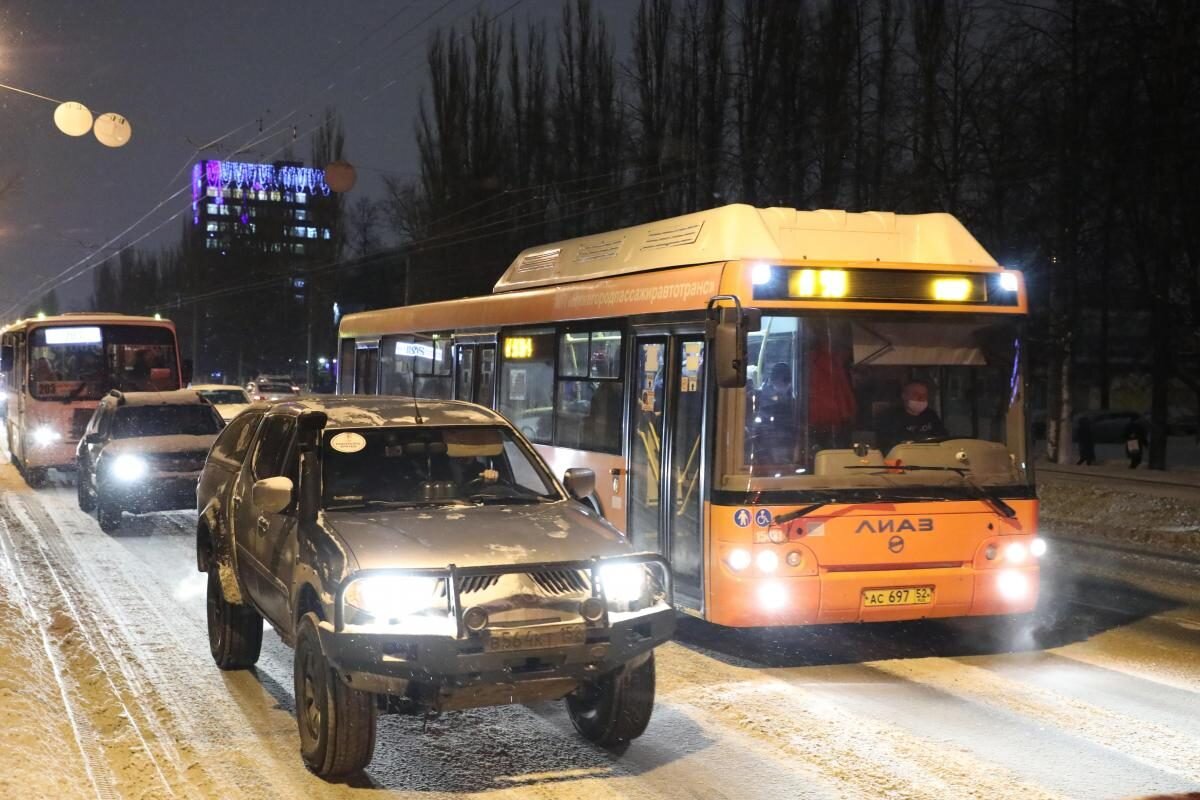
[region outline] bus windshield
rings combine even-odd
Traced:
[[[113,388],[125,391],[161,391],[178,389],[180,385],[173,332],[166,328],[132,325],[38,327],[30,335],[29,364],[30,393],[37,400],[97,400]]]
[[[748,380],[744,390],[722,390],[721,411],[725,435],[720,438],[720,489],[731,491],[851,489],[903,489],[913,487],[1009,486],[1027,483],[1020,338],[1014,322],[977,317],[815,316],[764,316],[760,332],[750,334]]]

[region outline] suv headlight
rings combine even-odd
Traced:
[[[647,575],[645,567],[640,563],[617,563],[600,566],[599,577],[606,599],[611,603],[630,604],[642,598],[645,592]]]
[[[148,471],[148,463],[144,458],[131,454],[126,453],[118,455],[113,463],[110,471],[112,476],[117,480],[128,483],[137,481],[145,477]]]
[[[344,602],[381,623],[392,622],[424,612],[435,610],[445,613],[444,603],[435,593],[438,581],[433,578],[398,575],[381,575],[357,579],[350,583],[344,594]]]

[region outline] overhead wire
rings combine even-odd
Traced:
[[[21,306],[35,298],[40,293],[48,292],[76,279],[97,266],[102,262],[84,268],[65,278],[84,263],[108,249],[118,240],[132,231],[168,203],[186,191],[190,185],[185,185],[162,199],[133,223],[92,253],[61,271],[53,278],[39,284],[7,307],[2,316],[9,316],[20,311]],[[382,51],[375,53],[375,57],[385,54],[390,47],[415,31],[457,0],[445,0],[416,23],[395,36]],[[336,80],[317,92],[309,95],[278,120],[259,132],[269,131],[277,127],[283,121],[292,117],[300,108],[336,86]],[[382,26],[374,25],[360,41],[360,45],[370,38],[414,4],[414,0],[407,5],[390,15]],[[205,148],[213,146],[256,122],[260,117],[255,117],[211,141]],[[197,148],[182,167],[177,171],[170,182],[174,182],[200,152],[202,148]],[[154,228],[154,232],[160,230],[166,223],[184,213],[182,209]],[[0,86],[55,102],[53,99],[5,85]],[[507,8],[490,19],[495,19],[525,1],[517,0]],[[360,68],[369,57],[365,55],[346,74],[350,74]],[[132,246],[132,242],[103,257],[109,258]],[[139,236],[134,242],[145,240],[146,236]],[[234,152],[240,152],[245,149],[244,145]],[[461,18],[461,13],[455,20]]]

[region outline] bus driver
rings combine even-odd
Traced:
[[[941,417],[928,405],[929,389],[927,385],[919,381],[911,381],[905,384],[901,392],[901,404],[882,413],[877,422],[877,442],[881,451],[886,453],[897,444],[904,442],[920,441],[947,436]]]

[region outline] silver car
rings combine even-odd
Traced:
[[[563,487],[524,438],[500,414],[463,402],[356,396],[255,405],[233,420],[211,449],[198,489],[197,566],[207,574],[210,651],[221,669],[249,668],[258,659],[264,617],[295,650],[295,692],[302,759],[324,778],[360,771],[372,757],[377,713],[417,713],[564,698],[577,731],[603,746],[619,746],[642,734],[650,718],[655,694],[654,648],[671,637],[675,626],[666,561],[657,555],[635,553],[622,535],[579,499],[591,494],[595,478],[589,470],[569,470]]]

